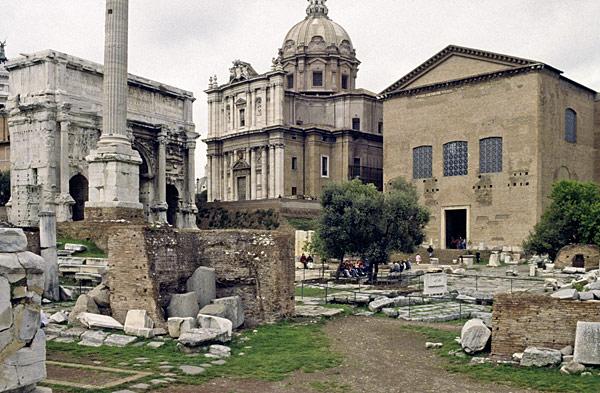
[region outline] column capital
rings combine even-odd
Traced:
[[[196,147],[196,141],[186,141],[185,143],[185,147],[189,150],[194,150]]]

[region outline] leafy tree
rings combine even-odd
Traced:
[[[393,182],[390,191],[384,194],[377,191],[374,185],[365,185],[359,179],[339,184],[331,184],[324,189],[321,197],[322,211],[318,224],[313,246],[318,250],[320,255],[340,260],[340,267],[345,255],[359,255],[369,260],[372,271],[372,278],[376,280],[379,263],[386,263],[392,251],[413,251],[415,246],[423,241],[423,230],[429,219],[429,212],[418,204],[418,197],[414,188],[402,179]],[[339,277],[341,268],[337,273]]]
[[[4,206],[9,200],[11,195],[10,176],[10,172],[6,171],[8,172],[0,172],[0,206]]]
[[[553,260],[561,248],[570,244],[593,244],[600,245],[600,186],[592,182],[561,181],[554,185],[550,198],[552,202],[543,215],[541,219],[525,242],[524,247],[526,251],[542,254],[547,253]]]

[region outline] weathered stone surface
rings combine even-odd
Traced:
[[[67,323],[68,321],[68,316],[65,311],[60,311],[53,314],[49,317],[50,322],[60,324]]]
[[[225,306],[225,314],[224,318],[229,319],[233,325],[233,329],[236,329],[243,325],[244,321],[244,312],[242,302],[239,296],[233,296],[213,300],[213,304],[219,304]]]
[[[74,307],[69,315],[69,324],[76,325],[81,323],[78,318],[79,315],[83,313],[99,314],[100,312],[95,302],[88,296],[84,294],[79,296]]]
[[[197,324],[195,318],[179,318],[173,317],[175,318],[169,318],[167,322],[168,331],[170,337],[175,338],[179,338],[182,332],[184,332],[190,329],[196,328]]]
[[[200,309],[199,313],[205,315],[210,315],[225,318],[226,313],[226,309],[225,305],[221,304],[210,304],[205,306]]]
[[[464,324],[461,333],[461,346],[465,352],[472,354],[480,352],[486,348],[491,336],[491,331],[484,323],[481,319],[473,319]]]
[[[216,356],[220,358],[227,358],[231,356],[231,348],[221,345],[211,345],[209,348],[209,353]]]
[[[81,313],[78,317],[79,321],[86,327],[91,328],[99,328],[119,330],[123,330],[123,325],[117,321],[113,317],[98,314],[86,313]]]
[[[296,316],[299,317],[315,318],[320,317],[324,317],[329,318],[343,313],[343,309],[328,308],[316,305],[297,305],[296,308]]]
[[[146,310],[130,310],[127,314],[124,326],[124,330],[126,334],[134,335],[136,336],[142,331],[146,332],[146,329],[154,329],[154,322],[149,316]],[[148,337],[145,334],[144,337]],[[151,335],[154,336],[154,334]]]
[[[580,374],[586,370],[585,366],[574,361],[569,361],[571,362],[564,362],[561,367],[560,371],[561,373],[569,375]]]
[[[62,286],[59,286],[60,298],[61,301],[71,301],[73,298],[73,293],[71,289],[66,288]]]
[[[492,327],[492,313],[480,312],[472,312],[470,316],[475,319],[481,319],[487,327],[491,329]]]
[[[197,323],[200,328],[215,329],[222,333],[227,340],[231,340],[232,335],[233,325],[231,321],[227,319],[213,316],[199,314],[197,317]]]
[[[27,238],[22,229],[16,228],[0,228],[0,253],[12,253],[26,251],[27,249]]]
[[[103,345],[104,341],[109,334],[101,331],[86,331],[81,337],[81,342],[80,340],[79,345],[95,347],[99,347]]]
[[[397,309],[391,308],[384,308],[380,311],[384,314],[389,317],[393,318],[397,318],[399,314],[399,312]]]
[[[13,317],[11,299],[11,289],[9,281],[5,278],[0,276],[0,331],[5,330],[12,326],[13,322]]]
[[[167,313],[169,318],[173,317],[177,317],[184,318],[190,317],[194,318],[198,314],[199,306],[197,300],[197,296],[195,292],[189,292],[184,294],[173,294],[170,301],[169,305],[167,309]]]
[[[443,295],[448,292],[447,285],[447,275],[444,273],[429,273],[424,275],[423,284],[423,295]],[[472,265],[472,259],[468,259],[471,261]]]
[[[196,347],[208,344],[210,343],[221,342],[223,343],[228,341],[227,336],[217,329],[204,329],[196,328],[185,331],[181,334],[178,340],[183,345],[190,347]]]
[[[66,338],[70,338],[79,339],[87,330],[83,328],[79,327],[74,327],[62,331],[60,332],[60,336]]]
[[[131,344],[137,340],[137,337],[128,336],[126,335],[112,334],[105,338],[104,345],[118,347],[124,347],[130,344]]]
[[[551,297],[563,300],[576,300],[579,298],[579,294],[577,290],[575,289],[569,288],[565,288],[567,289],[562,289],[558,291],[551,295]]]
[[[577,268],[569,266],[562,269],[562,273],[567,274],[583,274],[586,272],[585,268]]]
[[[87,293],[87,296],[91,298],[95,302],[97,306],[102,307],[110,307],[110,291],[108,287],[104,284],[100,284]]]
[[[45,361],[42,361],[28,365],[16,367],[19,382],[21,386],[26,386],[35,384],[42,381],[46,378],[46,368]]]
[[[539,367],[554,366],[560,364],[562,360],[562,353],[558,350],[551,349],[545,348],[529,347],[523,352],[523,357],[521,361],[521,366],[530,367]]]
[[[205,369],[201,367],[193,366],[183,365],[179,367],[182,372],[187,375],[199,375],[205,372]]]
[[[6,365],[0,368],[0,391],[4,392],[10,390],[17,388],[19,385],[19,380],[16,368],[16,366],[10,366]]]
[[[600,365],[600,323],[594,322],[585,322],[581,321],[577,323],[574,351],[574,361],[586,365]]]
[[[168,331],[164,328],[154,328],[153,330],[154,336],[166,336],[168,333]]]
[[[10,254],[6,253],[0,253],[0,274],[8,279],[10,283],[14,283],[19,281],[26,277],[25,269],[23,267],[19,262],[17,255],[13,253]]]
[[[20,264],[25,268],[28,274],[44,274],[46,270],[45,262],[42,257],[31,252],[26,251],[16,253],[18,259]]]
[[[187,281],[186,286],[188,292],[195,292],[197,295],[197,300],[200,308],[201,308],[211,303],[216,297],[216,281],[215,269],[206,267],[199,267]]]
[[[14,338],[14,328],[10,328],[0,332],[0,353],[10,344],[13,342]]]
[[[38,329],[34,338],[32,341],[30,346],[22,348],[17,351],[11,356],[5,359],[4,363],[13,366],[23,366],[45,361],[46,357],[46,335],[42,329]]]
[[[394,304],[394,300],[395,299],[383,297],[385,298],[380,298],[373,301],[368,305],[369,310],[373,312],[377,312],[381,310],[382,308],[387,307]]]
[[[40,309],[31,305],[26,306],[21,304],[13,309],[13,316],[16,332],[16,336],[20,341],[25,342],[32,340],[40,326]]]
[[[570,345],[561,349],[560,351],[563,356],[563,360],[564,362],[564,357],[567,356],[573,355],[574,350],[573,346],[570,346]]]

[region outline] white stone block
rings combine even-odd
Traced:
[[[182,333],[186,331],[191,329],[196,328],[197,324],[195,323],[197,322],[195,318],[180,318],[174,317],[168,319],[167,324],[169,336],[173,338],[179,338]]]
[[[145,329],[154,329],[154,321],[151,319],[146,310],[129,310],[126,317],[124,328],[125,334],[136,335],[141,332],[146,330]],[[147,333],[143,336],[146,337]]]
[[[0,277],[0,331],[5,330],[12,326],[13,322],[13,314],[11,300],[11,289],[9,281],[5,277]]]
[[[423,294],[428,296],[433,295],[443,295],[448,292],[447,285],[447,275],[444,273],[428,273],[423,276]]]
[[[99,328],[119,330],[123,330],[123,325],[121,324],[112,317],[98,314],[86,313],[81,313],[78,317],[79,321],[85,326],[89,328]]]
[[[588,365],[600,365],[600,323],[579,321],[577,324],[575,341],[574,356],[574,361],[581,364]]]
[[[9,253],[22,252],[27,250],[27,238],[24,233],[22,229],[16,228],[0,228],[0,253]]]
[[[232,336],[233,325],[231,321],[227,319],[213,316],[199,314],[197,317],[198,326],[201,328],[216,329],[225,334],[229,341]]]

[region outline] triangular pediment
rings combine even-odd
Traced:
[[[473,77],[532,65],[541,63],[531,60],[485,51],[451,45],[435,55],[385,90],[382,94],[387,94],[396,91],[410,89]]]
[[[250,165],[244,160],[240,160],[236,162],[233,167],[233,170],[237,170],[250,169]]]
[[[245,99],[241,98],[240,98],[236,100],[235,103],[236,106],[243,106],[247,104],[245,103],[247,103]]]

